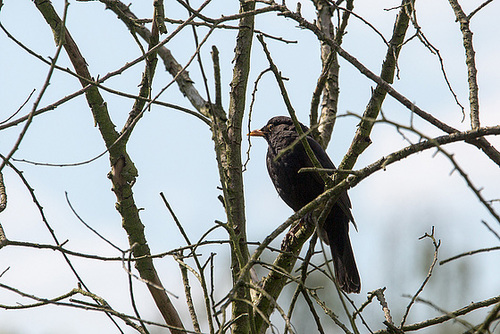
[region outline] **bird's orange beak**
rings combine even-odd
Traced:
[[[265,135],[263,131],[259,130],[254,130],[249,133],[248,132],[248,136],[255,136],[264,137]]]

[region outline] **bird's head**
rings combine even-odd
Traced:
[[[258,130],[254,130],[249,133],[248,136],[252,136],[263,137],[269,142],[279,134],[285,135],[286,134],[292,135],[294,137],[298,136],[293,122],[291,118],[286,116],[277,116],[270,119],[265,126]],[[303,131],[305,132],[309,131],[307,127],[300,123]]]

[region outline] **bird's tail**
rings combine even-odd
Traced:
[[[334,269],[337,282],[341,289],[348,293],[359,293],[361,286],[360,277],[357,268],[348,233],[349,219],[340,209],[334,206],[330,214],[325,223],[325,227],[332,255]],[[331,226],[326,226],[326,225],[331,224]]]

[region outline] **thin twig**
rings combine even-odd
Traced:
[[[430,319],[425,320],[421,322],[407,325],[402,328],[405,332],[415,331],[432,326],[451,320],[455,319],[455,318],[469,313],[480,308],[487,307],[500,302],[500,296],[496,296],[476,303],[472,303],[466,306],[454,311],[447,314]],[[385,334],[390,333],[386,330],[381,330],[374,333],[375,334]]]
[[[161,282],[155,282],[151,280],[146,279],[133,273],[132,271],[128,269],[127,263],[131,261],[126,259],[126,254],[128,253],[124,253],[121,260],[123,270],[130,276],[141,282],[146,284],[148,288],[152,289],[152,288],[166,293],[179,300],[179,296],[173,292],[168,290],[161,285]],[[132,252],[135,247],[137,247],[137,243],[130,248],[129,252]],[[147,259],[151,259],[151,256],[147,257],[143,257],[142,260]],[[140,259],[135,258],[135,259],[136,264],[139,260]]]
[[[261,71],[257,77],[254,82],[254,87],[251,94],[251,100],[249,108],[248,123],[248,132],[249,134],[252,130],[251,123],[253,111],[254,104],[256,99],[256,94],[258,89],[258,85],[260,81],[263,77],[265,73],[271,71],[271,68],[266,68],[265,70]],[[251,141],[251,137],[247,135],[248,147],[248,148],[246,152],[247,157],[242,167],[243,171],[246,171],[247,167],[248,162],[249,164],[250,158],[250,151],[252,146]]]
[[[207,313],[207,317],[209,325],[210,333],[214,333],[214,329],[212,317],[212,305],[210,305],[210,294],[209,294],[203,266],[200,263],[198,255],[196,253],[196,248],[207,235],[217,227],[215,226],[208,230],[202,237],[197,244],[195,244],[193,248],[191,253],[193,257],[199,272],[192,270],[193,274],[197,277],[201,286],[204,295],[205,307]],[[160,195],[164,203],[172,217],[177,227],[188,245],[192,245],[190,240],[182,225],[178,219],[175,213],[164,195],[161,191]],[[174,256],[174,258],[180,263],[178,257]],[[194,322],[196,318],[192,318]],[[185,263],[182,261],[183,265]],[[194,313],[194,307],[193,310]]]
[[[150,334],[141,316],[137,307],[133,290],[133,284],[132,275],[128,275],[129,292],[132,306],[135,314],[138,319],[143,330],[146,334]],[[132,252],[129,252],[128,262],[128,271],[131,272],[132,270],[131,265],[132,267]]]
[[[308,276],[308,272],[307,269],[309,265],[311,259],[314,253],[315,246],[318,238],[317,234],[314,234],[309,241],[309,245],[308,250],[304,259],[302,262],[300,271],[301,275],[300,276],[301,284],[298,284],[293,295],[290,303],[288,312],[287,317],[291,319],[296,302],[300,294],[304,291],[303,287]],[[323,327],[322,327],[320,319],[317,314],[314,308],[309,303],[307,294],[304,294],[310,310],[313,316],[315,322],[318,329],[319,333],[324,333]]]
[[[424,46],[428,49],[431,53],[436,55],[440,64],[442,74],[446,84],[456,103],[460,107],[462,114],[464,120],[465,117],[465,109],[460,102],[457,95],[452,87],[447,74],[444,63],[444,59],[441,56],[439,49],[434,46],[428,39],[423,32],[420,26],[417,21],[416,14],[416,10],[413,11],[414,15],[410,16],[411,21],[416,31],[416,35]]]
[[[203,64],[202,59],[200,52],[196,53],[198,63],[199,65],[200,72],[202,76],[203,82],[204,85],[208,103],[212,105],[212,102],[210,96],[210,91],[208,82],[207,78]],[[195,25],[191,25],[194,40],[196,49],[198,50],[200,49],[200,45],[197,32],[196,27]],[[186,2],[189,6],[189,0],[186,0]],[[192,13],[189,9],[188,12],[189,14],[193,14]]]
[[[203,21],[193,21],[188,24],[197,27],[212,27],[216,24],[219,29],[238,30],[239,28],[238,26],[232,25],[212,23]],[[260,30],[255,29],[253,34],[262,34],[264,37],[288,44],[296,44],[299,42],[296,40],[289,40],[284,38],[280,36],[275,36]],[[165,18],[165,22],[173,24],[181,24],[185,21],[180,19]],[[150,23],[153,21],[150,19],[137,19],[133,20],[138,24]]]
[[[25,124],[10,152],[7,155],[0,163],[0,172],[2,171],[5,165],[17,150],[23,139],[33,119],[36,110],[50,83],[55,67],[63,46],[64,45],[64,41],[63,37],[59,37],[62,39],[57,41],[58,45],[54,57],[52,58],[51,65],[46,76],[44,83],[34,103],[31,111],[29,114]],[[59,33],[63,36],[62,32],[65,28],[67,11],[69,4],[67,0],[65,2],[64,11],[61,31],[57,33]]]
[[[214,261],[215,253],[211,253],[210,258],[210,302],[212,306],[212,316],[214,317],[217,324],[219,328],[222,328],[221,323],[219,320],[215,306],[216,302],[215,301],[214,293],[215,289],[214,284],[215,281],[214,276]]]
[[[315,291],[311,291],[310,294],[316,302],[323,310],[328,317],[333,320],[334,323],[343,330],[344,333],[348,334],[352,334],[352,333],[338,318],[338,317],[331,308],[327,307],[327,306],[324,301],[320,299]]]
[[[84,221],[76,211],[71,203],[70,199],[69,201],[69,196],[67,191],[65,191],[65,197],[68,205],[73,213],[82,224],[101,239],[102,240],[104,241],[112,247],[117,250],[123,255],[126,252],[120,248],[113,243]]]
[[[453,165],[454,169],[458,171],[467,184],[467,185],[474,193],[479,200],[496,220],[500,223],[500,215],[495,210],[491,204],[491,201],[486,200],[481,193],[481,189],[475,187],[466,172],[459,165],[456,161],[453,155],[449,153],[440,146],[449,143],[458,138],[454,136],[467,136],[475,132],[474,130],[466,131],[461,133],[457,132],[448,136],[442,136],[434,138],[429,138],[422,133],[416,130],[415,128],[406,126],[384,119],[381,120],[371,120],[374,122],[384,122],[396,126],[399,130],[400,128],[414,132],[419,135],[421,139],[426,139],[426,141],[422,141],[416,144],[412,144],[405,149],[398,151],[397,155],[401,154],[406,155],[407,153],[414,154],[410,152],[403,153],[404,150],[416,148],[425,143],[425,146],[432,144],[442,153],[448,158]],[[384,169],[386,165],[381,161],[386,159],[391,160],[389,158],[392,154],[387,157],[384,157],[378,161],[381,162]],[[360,176],[363,172],[357,171],[350,172],[355,176]],[[470,140],[466,137],[459,141],[467,142],[474,141],[474,139]],[[488,128],[480,128],[479,132],[485,130]],[[491,130],[494,128],[489,128]]]
[[[474,333],[475,334],[481,334],[489,332],[489,328],[492,323],[500,318],[500,301],[489,313],[482,324],[477,329]]]
[[[88,310],[107,313],[115,317],[122,319],[125,323],[141,333],[145,333],[141,327],[133,322],[131,320],[139,321],[143,321],[144,323],[164,328],[175,330],[179,330],[179,328],[164,324],[143,319],[139,319],[136,317],[119,312],[111,308],[107,302],[103,298],[80,288],[74,288],[69,292],[59,296],[50,299],[38,297],[7,285],[0,283],[0,288],[8,290],[19,295],[36,301],[36,303],[25,305],[10,305],[0,304],[0,308],[7,309],[23,309],[36,307],[50,304],[74,308],[84,310]],[[73,299],[69,299],[70,303],[61,300],[80,294],[86,297],[92,298],[97,304],[90,303]],[[193,331],[183,329],[184,333],[189,333],[198,334]]]
[[[2,125],[8,122],[18,114],[28,102],[29,101],[36,90],[34,88],[29,95],[17,110],[10,116],[6,119],[2,121],[0,121],[0,125]],[[1,27],[1,23],[0,25]],[[28,116],[29,118],[29,115]]]
[[[15,247],[21,247],[37,249],[43,249],[57,251],[71,256],[102,261],[107,261],[124,262],[123,256],[112,257],[108,257],[85,253],[78,252],[67,249],[62,246],[66,243],[66,241],[58,245],[54,245],[12,240],[6,238],[4,234],[0,228],[0,248],[8,246]],[[202,241],[195,244],[176,248],[165,252],[137,257],[132,258],[130,261],[135,262],[143,260],[147,258],[152,259],[163,258],[167,256],[172,256],[182,251],[187,250],[192,251],[197,247],[208,245],[225,244],[230,242],[227,240],[213,240],[211,241]],[[271,250],[276,251],[276,250],[271,248]],[[125,253],[129,251],[128,249]]]
[[[433,260],[429,268],[428,274],[424,280],[419,288],[413,296],[409,304],[408,304],[400,325],[400,329],[403,329],[404,325],[406,321],[411,308],[415,301],[423,290],[427,283],[431,277],[438,258],[438,252],[441,242],[436,240],[434,236],[434,227],[432,227],[431,234],[425,233],[426,234],[419,239],[430,238],[432,241],[434,248],[434,253]]]
[[[417,302],[422,303],[428,305],[443,314],[447,314],[453,316],[450,312],[447,311],[438,306],[429,300],[418,297],[416,300]],[[461,324],[465,327],[471,330],[474,326],[468,322],[464,320],[457,317],[455,317],[455,321]],[[403,297],[411,298],[414,296],[403,294]]]
[[[454,260],[467,256],[473,255],[475,254],[493,251],[500,250],[500,246],[494,246],[496,247],[484,248],[471,251],[470,251],[456,255],[447,259],[443,260],[438,263],[441,265],[443,265]]]
[[[273,60],[265,42],[262,35],[258,35],[257,38],[261,44],[268,61],[271,69],[276,79],[278,85],[280,89],[283,100],[287,108],[289,114],[293,121],[295,128],[298,133],[300,140],[313,166],[318,168],[322,168],[321,164],[315,155],[311,148],[307,139],[304,135],[304,132],[301,127],[298,120],[294,109],[288,96],[281,74],[278,69]],[[323,173],[319,173],[319,174],[325,182],[328,180],[327,174]]]
[[[197,316],[192,297],[188,274],[188,267],[185,263],[183,259],[182,254],[179,254],[179,256],[174,257],[179,264],[180,269],[185,292],[186,300],[193,326],[196,332],[202,332],[199,324],[198,316]]]
[[[491,3],[494,0],[487,0],[480,5],[467,16],[468,20],[469,20],[477,13],[487,5]]]
[[[377,289],[370,293],[370,295],[376,296],[377,299],[382,307],[386,321],[392,325],[394,325],[394,323],[392,317],[390,313],[390,310],[386,301],[385,298],[384,294],[385,288],[381,288],[383,289]]]
[[[481,220],[481,222],[491,233],[495,235],[498,240],[500,241],[500,236],[494,229],[490,227],[488,223],[485,220]],[[491,201],[490,202],[491,204]]]
[[[294,20],[301,26],[313,32],[320,40],[325,41],[335,48],[339,55],[355,67],[362,74],[379,85],[390,95],[414,113],[436,127],[450,134],[458,132],[458,130],[439,120],[416,105],[403,95],[397,91],[384,79],[376,75],[353,56],[343,49],[333,40],[328,38],[316,25],[305,20],[299,13],[290,11],[285,5],[276,5],[276,9],[281,12],[281,15]],[[476,146],[482,150],[493,162],[500,166],[500,152],[493,147],[484,137],[473,141],[467,141],[468,143]]]

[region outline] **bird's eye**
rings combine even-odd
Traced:
[[[274,126],[273,124],[268,124],[267,126],[267,130],[270,131],[271,131]]]

